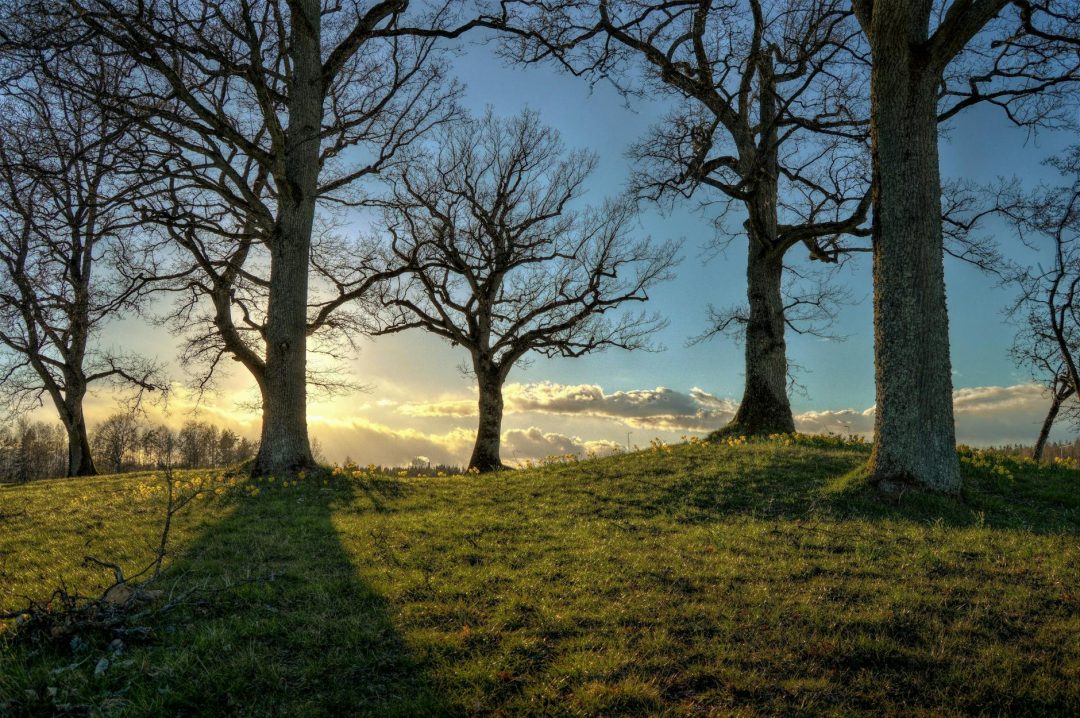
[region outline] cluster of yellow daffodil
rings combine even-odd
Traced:
[[[549,455],[539,460],[538,464],[541,466],[576,463],[579,459],[578,455],[571,453],[567,453],[560,455]]]
[[[650,451],[655,454],[672,454],[674,450],[671,446],[667,445],[661,438],[655,438],[650,441]]]

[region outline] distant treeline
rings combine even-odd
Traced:
[[[90,438],[94,462],[101,473],[113,473],[158,468],[169,465],[179,468],[204,468],[228,466],[254,457],[258,449],[257,443],[227,428],[223,429],[204,421],[188,421],[177,432],[163,425],[150,425],[129,414],[113,414],[96,427]],[[0,426],[0,482],[21,482],[64,476],[67,465],[67,436],[62,424],[21,420],[12,424]]]
[[[434,477],[454,476],[472,473],[463,466],[439,463],[434,465],[424,457],[416,457],[407,465],[394,466],[371,463],[361,466],[348,455],[340,466],[335,463],[333,469],[335,475],[345,475],[357,478],[368,476],[397,476],[401,478]],[[324,464],[328,462],[324,460],[319,461]],[[316,438],[315,445],[319,446]]]
[[[0,426],[0,482],[23,482],[37,479],[64,476],[67,466],[67,435],[61,423],[30,422],[24,419],[13,424]]]
[[[1046,443],[1041,459],[1044,462],[1051,462],[1056,459],[1072,459],[1080,461],[1080,437],[1069,442],[1055,442],[1051,441]],[[1034,446],[1015,444],[992,448],[1010,456],[1032,457]]]

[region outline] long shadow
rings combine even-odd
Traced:
[[[860,471],[868,458],[869,448],[816,453],[812,461],[792,450],[758,455],[733,471],[701,457],[682,458],[666,463],[658,460],[650,469],[623,477],[626,490],[614,492],[608,486],[597,490],[584,483],[574,489],[589,498],[582,506],[589,515],[621,519],[668,515],[687,523],[706,523],[737,515],[779,520],[818,518],[936,522],[955,527],[982,525],[1040,533],[1080,533],[1080,471],[1012,465],[1008,475],[965,466],[961,495],[952,497],[910,488],[902,492],[885,493],[870,485]]]
[[[449,711],[395,629],[389,604],[359,578],[332,525],[334,507],[350,502],[354,492],[340,484],[325,486],[320,478],[284,489],[279,482],[262,484],[255,496],[239,490],[232,511],[221,521],[208,527],[169,569],[166,584],[174,582],[176,592],[202,587],[184,608],[157,627],[158,642],[133,652],[133,661],[146,667],[143,677],[116,687],[125,693],[130,711],[141,715],[240,716],[407,716],[446,715]]]

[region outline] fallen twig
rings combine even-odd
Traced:
[[[145,614],[143,607],[161,598],[165,591],[150,587],[160,576],[167,551],[173,517],[205,489],[200,486],[189,494],[178,496],[171,466],[166,466],[163,476],[166,486],[167,500],[162,529],[154,557],[146,566],[131,576],[125,576],[123,569],[118,564],[91,556],[84,557],[83,565],[91,565],[110,570],[115,580],[97,597],[89,597],[70,593],[62,582],[46,602],[30,600],[26,608],[0,615],[0,620],[14,620],[21,635],[35,641],[45,637],[54,640],[89,631],[104,631],[128,635],[132,633],[149,634],[149,629],[128,626],[133,620]],[[140,584],[133,581],[149,573],[151,577]]]

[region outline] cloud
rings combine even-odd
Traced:
[[[474,430],[458,427],[444,433],[425,433],[411,429],[399,429],[363,420],[335,421],[312,422],[311,431],[331,461],[342,461],[347,457],[361,464],[404,465],[416,459],[435,464],[461,465],[467,461],[475,436]],[[587,440],[535,427],[524,429],[514,429],[504,432],[502,438],[502,457],[508,464],[556,455],[574,454],[582,457],[591,451],[603,454],[620,447],[616,442]]]
[[[433,402],[408,402],[400,404],[397,408],[398,412],[412,417],[465,417],[478,415],[477,399],[453,399]]]
[[[599,441],[585,441],[578,437],[572,437],[557,433],[545,431],[537,427],[531,427],[527,429],[517,429],[508,431],[503,434],[502,456],[504,461],[510,462],[571,454],[583,456],[591,452],[600,454],[609,453],[622,447],[615,442],[603,440]]]
[[[961,388],[954,391],[954,409],[958,442],[982,446],[1018,443],[1032,444],[1049,407],[1049,401],[1044,388],[1036,384],[1020,384],[1009,386],[994,386]],[[795,417],[797,430],[807,433],[851,433],[872,437],[875,414],[874,406],[861,411],[853,409],[803,412]]]
[[[874,409],[870,408],[862,411],[851,409],[828,411],[809,411],[798,414],[794,417],[797,431],[810,434],[855,434],[869,436],[873,432]]]
[[[527,415],[504,433],[503,456],[507,463],[564,454],[606,453],[617,444],[596,437],[619,435],[618,425],[656,434],[705,433],[726,424],[736,408],[735,403],[696,387],[684,392],[664,387],[610,392],[595,384],[564,385],[551,382],[506,385],[504,397],[508,414]],[[357,402],[355,397],[318,407],[308,416],[312,436],[318,438],[328,459],[339,462],[348,456],[359,462],[400,466],[421,455],[434,463],[463,464],[468,458],[475,434],[476,399],[451,396],[439,401],[403,403],[386,399]],[[975,445],[1032,444],[1049,405],[1043,388],[1031,383],[1008,386],[965,387],[953,392],[958,442]],[[252,440],[258,437],[260,417],[241,406],[248,393],[236,390],[210,396],[200,405],[193,394],[178,384],[172,390],[167,407],[147,405],[147,421],[178,427],[199,407],[197,418],[230,427]],[[795,416],[797,430],[807,433],[855,434],[872,437],[875,408],[803,411]],[[90,396],[86,411],[92,427],[118,408],[109,391]],[[425,433],[406,417],[441,417],[448,423]],[[574,425],[580,436],[566,434],[559,417],[572,416],[597,420]],[[1053,438],[1065,438],[1069,423],[1062,421]],[[48,406],[40,412],[43,419],[56,419]],[[650,436],[638,434],[634,437],[642,442]]]
[[[1049,398],[1044,388],[1034,383],[1001,387],[978,387],[958,389],[954,393],[954,406],[956,415],[958,442],[978,445],[997,445],[1014,443],[1033,444],[1049,407]],[[1059,421],[1055,437],[1061,437],[1068,426],[1067,421]]]
[[[475,436],[473,429],[457,427],[443,433],[426,433],[410,428],[398,428],[362,419],[340,420],[322,418],[309,422],[311,435],[315,437],[329,460],[340,461],[349,458],[361,464],[404,465],[422,456],[432,464],[461,464],[466,460]]]
[[[598,384],[565,385],[549,382],[526,384],[509,384],[504,389],[505,410],[509,414],[534,414],[567,415],[612,419],[636,428],[670,431],[705,432],[713,430],[730,419],[736,407],[732,401],[715,396],[696,387],[685,393],[663,387],[606,393]],[[399,411],[409,416],[440,417],[463,417],[477,415],[476,399],[450,399],[433,402],[412,402],[400,405]]]
[[[1022,384],[1005,387],[999,386],[961,388],[954,391],[954,407],[957,414],[984,415],[989,413],[1028,412],[1037,406],[1045,413],[1047,396],[1045,390],[1038,384]]]
[[[731,402],[695,388],[686,393],[664,388],[605,393],[598,385],[564,385],[545,383],[507,385],[505,395],[508,412],[560,416],[572,415],[608,419],[642,429],[661,431],[705,432],[717,428],[729,419],[734,408]],[[321,438],[332,458],[347,452],[358,461],[391,464],[406,463],[419,454],[430,457],[433,463],[464,463],[471,448],[475,428],[457,427],[444,434],[430,434],[358,420],[329,425],[313,424],[313,432]],[[1043,389],[1034,383],[1003,387],[977,387],[957,389],[954,394],[958,442],[980,445],[1032,442],[1048,405]],[[536,425],[508,430],[503,435],[502,456],[508,463],[566,454],[606,453],[619,446],[615,442],[592,440],[555,431],[540,420]],[[816,410],[796,414],[796,429],[805,433],[855,434],[872,437],[875,409]],[[475,413],[473,400],[452,400],[426,404],[412,403],[406,413],[412,416],[469,416]]]
[[[194,419],[228,427],[250,438],[257,438],[260,427],[260,415],[246,407],[252,399],[248,392],[233,391],[208,394],[201,398],[187,386],[177,382],[171,385],[166,396],[147,393],[141,406],[142,418],[148,424],[161,424],[177,429],[185,422]],[[114,413],[122,413],[128,410],[122,400],[125,395],[111,390],[103,390],[90,393],[84,402],[84,411],[91,429]],[[44,411],[41,418],[52,420],[56,415],[50,411]]]
[[[549,382],[510,384],[503,389],[507,414],[577,416],[613,420],[634,428],[662,432],[706,433],[724,425],[734,414],[738,404],[695,387],[686,393],[663,387],[606,393],[601,386],[593,384],[566,385]],[[961,388],[953,392],[958,441],[978,445],[1014,443],[1031,443],[1048,406],[1044,389],[1034,384]],[[796,429],[801,432],[872,435],[875,410],[871,407],[866,409],[812,410],[795,414]],[[418,402],[399,405],[398,411],[410,416],[467,417],[476,415],[476,399],[453,399],[433,402]]]

